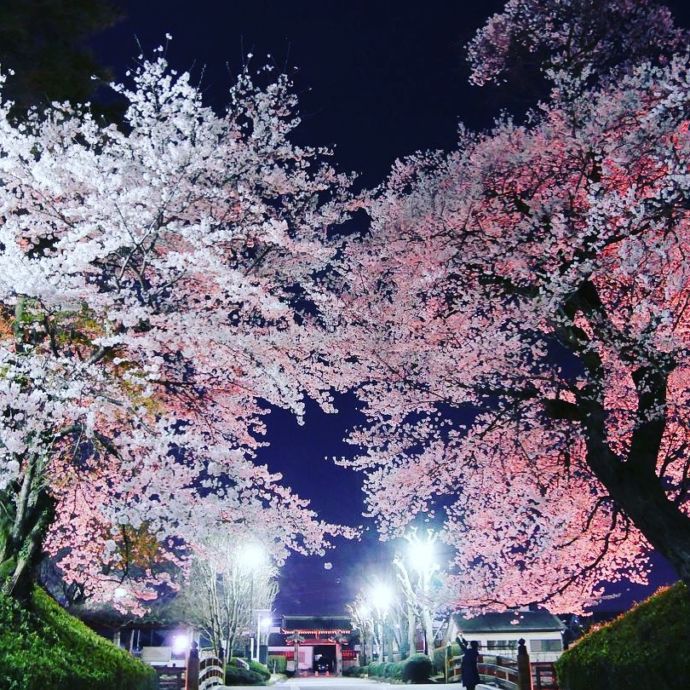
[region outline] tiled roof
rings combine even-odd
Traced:
[[[537,611],[511,611],[499,613],[488,613],[470,618],[459,613],[453,614],[453,619],[458,629],[465,634],[476,634],[482,632],[499,632],[504,633],[548,631],[561,631],[565,629],[564,624],[555,616],[544,610]]]
[[[352,628],[350,617],[346,616],[300,616],[284,615],[281,628],[284,632],[296,630],[303,631],[350,631]]]

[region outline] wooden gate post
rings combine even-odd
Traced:
[[[522,638],[518,640],[518,652],[517,657],[519,690],[532,690],[531,674],[530,659],[525,644],[525,640]]]
[[[194,641],[191,646],[187,660],[185,690],[199,690],[199,682],[200,662],[199,657],[198,644]]]

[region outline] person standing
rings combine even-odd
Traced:
[[[476,641],[467,642],[464,638],[459,636],[457,641],[463,651],[463,656],[461,664],[461,680],[463,685],[466,690],[475,690],[476,686],[480,683],[480,679],[478,669],[479,643]]]

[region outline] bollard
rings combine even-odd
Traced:
[[[518,641],[518,652],[517,657],[519,690],[532,690],[531,674],[530,659],[525,644],[525,640],[521,638]]]
[[[199,690],[199,682],[200,664],[198,646],[197,642],[192,642],[187,660],[185,690]]]

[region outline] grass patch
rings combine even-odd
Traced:
[[[639,690],[646,687],[655,690],[688,690],[690,686],[690,594],[684,584],[679,583],[660,591],[630,611],[604,626],[587,634],[562,655],[556,665],[561,690],[590,690],[604,687],[608,690]]]
[[[155,671],[95,633],[80,621],[69,614],[42,590],[35,588],[29,607],[23,608],[10,598],[0,595],[0,687],[6,690],[154,690],[157,684]]]

